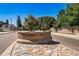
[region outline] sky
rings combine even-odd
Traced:
[[[17,16],[20,15],[22,22],[23,22],[25,17],[26,17],[30,14],[36,17],[41,16],[52,16],[56,18],[56,17],[58,13],[61,9],[65,9],[66,8],[66,4],[62,3],[0,3],[0,21],[6,21],[4,20],[9,19],[9,24],[12,18],[12,24],[16,25]]]

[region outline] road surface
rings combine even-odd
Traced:
[[[0,54],[11,44],[15,39],[16,41],[16,34],[17,33],[13,32],[11,33],[0,35]]]
[[[55,38],[52,34],[52,40],[57,42],[61,42],[60,43],[65,45],[69,47],[78,51],[79,51],[79,40],[71,39],[67,38],[69,39],[65,38],[61,38],[63,37],[57,38],[55,35]]]

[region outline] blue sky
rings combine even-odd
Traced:
[[[16,25],[17,15],[20,15],[21,16],[21,20],[24,21],[24,19],[27,15],[31,14],[36,17],[41,16],[52,16],[56,17],[58,13],[61,9],[65,9],[66,8],[66,4],[62,3],[15,3],[17,4],[13,3],[3,3],[1,4],[0,2],[0,20],[5,21],[7,19],[9,19],[9,22],[11,18],[12,19],[12,23]]]

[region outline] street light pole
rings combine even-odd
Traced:
[[[11,30],[12,28],[12,18],[10,19],[11,21]]]

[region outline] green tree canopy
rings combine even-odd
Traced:
[[[35,18],[36,17],[31,16],[33,15],[29,15],[27,16],[29,17],[25,18],[24,23],[24,29],[34,30],[39,28],[37,27],[39,27],[37,22]]]
[[[67,7],[64,11],[63,9],[61,10],[60,11],[57,16],[57,20],[55,26],[56,27],[68,27],[75,26],[79,26],[79,4],[67,4]]]
[[[54,26],[55,18],[53,17],[48,16],[44,16],[36,18],[31,15],[30,15],[26,18],[25,17],[24,26],[25,29],[34,30],[39,30],[37,29],[42,30],[46,30]]]
[[[4,23],[5,25],[5,22],[1,21],[0,22],[0,26],[1,28]]]
[[[19,15],[17,18],[17,26],[18,30],[21,30],[22,28],[22,23]]]

